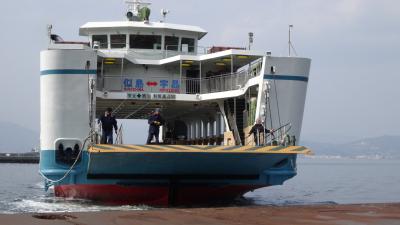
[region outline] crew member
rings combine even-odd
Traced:
[[[157,144],[159,144],[159,135],[160,125],[161,127],[164,123],[164,121],[160,114],[160,109],[157,108],[154,112],[149,118],[148,121],[149,127],[148,136],[146,144],[150,144],[154,136]]]
[[[274,130],[272,128],[271,130],[264,128],[263,124],[262,126],[262,121],[259,117],[259,119],[257,119],[256,123],[251,129],[248,134],[249,135],[248,138],[252,133],[253,135],[254,141],[256,146],[259,146],[261,140],[260,140],[262,136],[261,137],[261,133],[265,133],[265,134],[269,133],[273,134]]]
[[[102,116],[101,117],[98,122],[101,123],[102,127],[102,133],[101,144],[113,144],[113,127],[117,135],[117,128],[118,130],[117,123],[117,122],[115,118],[112,114],[112,108],[107,108],[104,115]]]

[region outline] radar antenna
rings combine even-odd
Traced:
[[[140,11],[143,7],[147,7],[147,6],[151,5],[151,3],[143,2],[140,0],[126,0],[125,3],[126,3],[128,7],[127,18],[132,21],[133,20],[138,20],[136,19],[140,17]]]

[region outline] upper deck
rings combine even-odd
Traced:
[[[137,59],[143,59],[156,60],[178,55],[196,55],[200,53],[207,53],[206,48],[198,46],[198,41],[208,33],[200,27],[159,22],[120,21],[118,22],[90,22],[84,25],[80,29],[80,35],[84,36],[88,36],[89,40],[91,46],[98,49],[105,54],[122,53],[128,54]]]
[[[199,47],[199,42],[208,32],[197,26],[184,25],[161,22],[154,22],[147,20],[130,20],[126,21],[98,22],[88,22],[80,27],[79,34],[88,38],[88,43],[68,42],[53,40],[48,49],[92,49],[97,56],[96,77],[97,110],[101,111],[110,105],[120,105],[127,101],[132,103],[136,110],[144,111],[163,106],[172,100],[178,110],[186,104],[202,101],[212,101],[244,95],[250,87],[258,85],[262,79],[262,65],[264,54],[248,50],[243,47]],[[131,109],[126,112],[126,116],[131,115]],[[257,90],[252,90],[254,96]],[[211,108],[216,108],[214,103]],[[138,112],[136,116],[140,117]]]
[[[78,33],[82,36],[89,36],[95,34],[101,34],[108,31],[114,31],[117,29],[120,31],[129,32],[134,31],[138,32],[143,31],[143,32],[152,31],[156,32],[157,31],[167,32],[173,34],[176,32],[181,32],[191,36],[197,37],[198,41],[207,34],[207,31],[197,26],[184,25],[167,23],[163,22],[155,22],[133,21],[115,21],[113,22],[89,22],[80,27],[80,32]]]

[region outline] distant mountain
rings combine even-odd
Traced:
[[[386,135],[381,137],[367,138],[343,144],[324,143],[304,140],[301,144],[310,148],[314,151],[316,155],[334,156],[355,157],[363,157],[386,158],[396,158],[400,159],[400,136],[390,136]]]
[[[349,142],[336,144],[323,141],[305,140],[301,141],[301,145],[311,148],[317,156],[330,156],[353,157],[393,158],[400,159],[400,136],[391,136],[387,135],[382,137],[367,138]],[[39,133],[23,127],[19,125],[7,122],[0,122],[0,153],[23,153],[31,151],[34,148],[39,146]]]
[[[22,153],[31,151],[35,147],[39,146],[39,133],[23,127],[19,125],[7,122],[0,122],[0,153]]]

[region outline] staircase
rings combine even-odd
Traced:
[[[234,134],[236,144],[239,145],[243,145],[243,143],[245,139],[245,135],[243,131],[244,129],[244,123],[243,110],[244,112],[246,106],[245,99],[236,98],[236,100],[233,98],[225,101],[225,105],[226,113],[228,120],[230,126],[233,131],[233,136]]]

